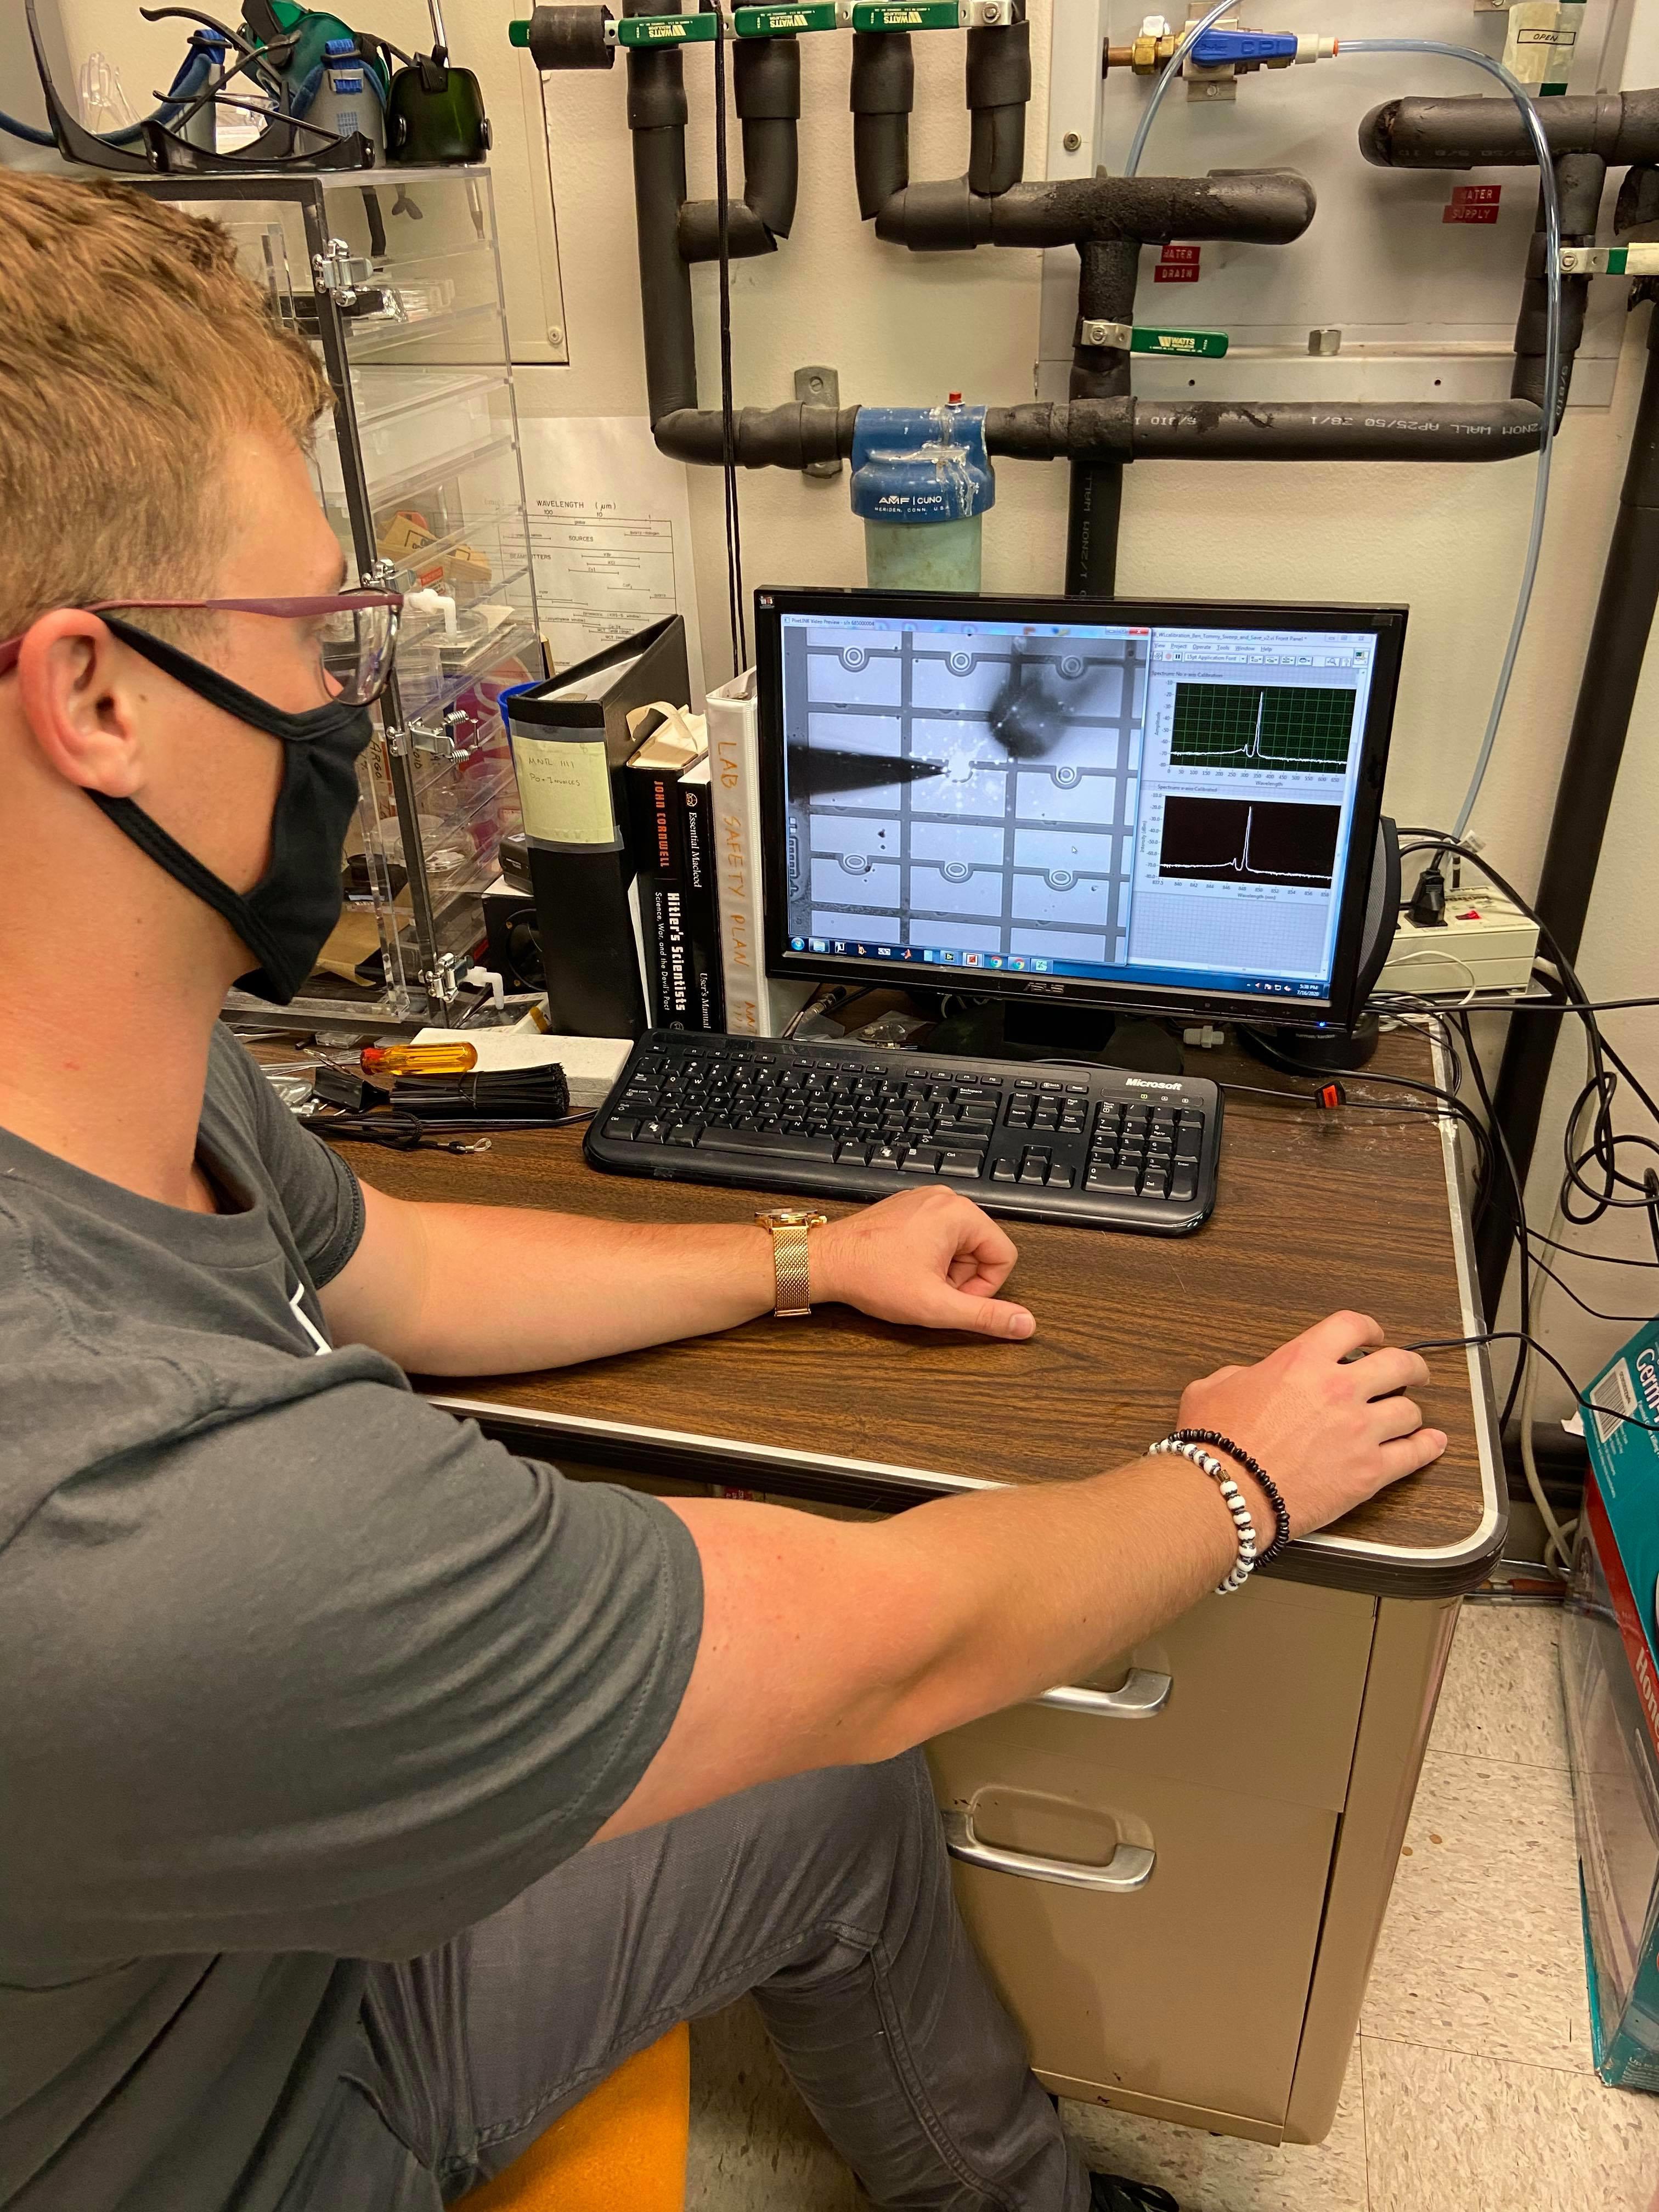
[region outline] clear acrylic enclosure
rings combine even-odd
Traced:
[[[478,893],[496,875],[499,839],[520,826],[517,792],[497,700],[503,688],[544,676],[490,183],[487,167],[378,169],[314,176],[177,176],[145,180],[143,187],[222,224],[280,319],[318,347],[336,394],[336,422],[320,427],[313,459],[319,495],[357,577],[434,598],[404,611],[392,681],[377,711],[377,739],[362,761],[358,819],[347,854],[347,909],[302,997],[307,1013],[363,1022],[446,1021],[483,927]]]

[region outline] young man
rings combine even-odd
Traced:
[[[1055,2212],[1152,2202],[1081,2171],[957,1922],[919,1746],[928,1735],[1096,1668],[1213,1589],[1238,1557],[1234,1519],[1206,1473],[1167,1456],[1042,1490],[940,1501],[878,1526],[565,1482],[414,1398],[403,1374],[540,1369],[738,1325],[773,1305],[771,1240],[758,1226],[633,1230],[568,1216],[392,1201],[293,1121],[215,1016],[238,975],[280,997],[305,971],[331,920],[366,696],[384,672],[385,610],[356,616],[356,668],[321,661],[319,631],[344,578],[301,449],[327,393],[305,348],[276,331],[212,228],[120,189],[0,173],[0,961],[9,1012],[0,1085],[0,2206],[48,2212],[428,2212],[504,2166],[564,2107],[673,2022],[752,1989],[800,2089],[879,2206]],[[1298,1531],[1329,1520],[1443,1449],[1405,1394],[1425,1370],[1362,1316],[1340,1314],[1260,1364],[1193,1384],[1180,1418],[1225,1432],[1274,1474]],[[957,1195],[914,1192],[814,1233],[811,1294],[890,1320],[1019,1339],[1036,1324],[1000,1293],[1016,1255],[1004,1231]],[[1274,1510],[1241,1462],[1233,1473],[1264,1541]]]

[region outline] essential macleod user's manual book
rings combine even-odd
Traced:
[[[1574,1796],[1593,2049],[1598,2072],[1612,2085],[1659,2092],[1659,1320],[1632,1338],[1590,1387],[1584,1427],[1592,1463],[1562,1632],[1561,1663]]]

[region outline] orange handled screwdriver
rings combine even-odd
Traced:
[[[469,1042],[404,1044],[383,1048],[364,1047],[359,1056],[363,1074],[368,1078],[464,1074],[476,1067],[477,1058],[476,1048]]]

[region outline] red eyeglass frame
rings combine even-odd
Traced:
[[[76,611],[98,614],[131,611],[240,611],[297,619],[334,613],[353,612],[366,607],[383,606],[391,610],[392,647],[404,603],[404,593],[367,588],[330,594],[273,598],[184,599],[126,599],[92,603]],[[0,642],[0,678],[15,667],[23,640],[21,635]],[[389,673],[392,655],[389,649],[386,665]]]

